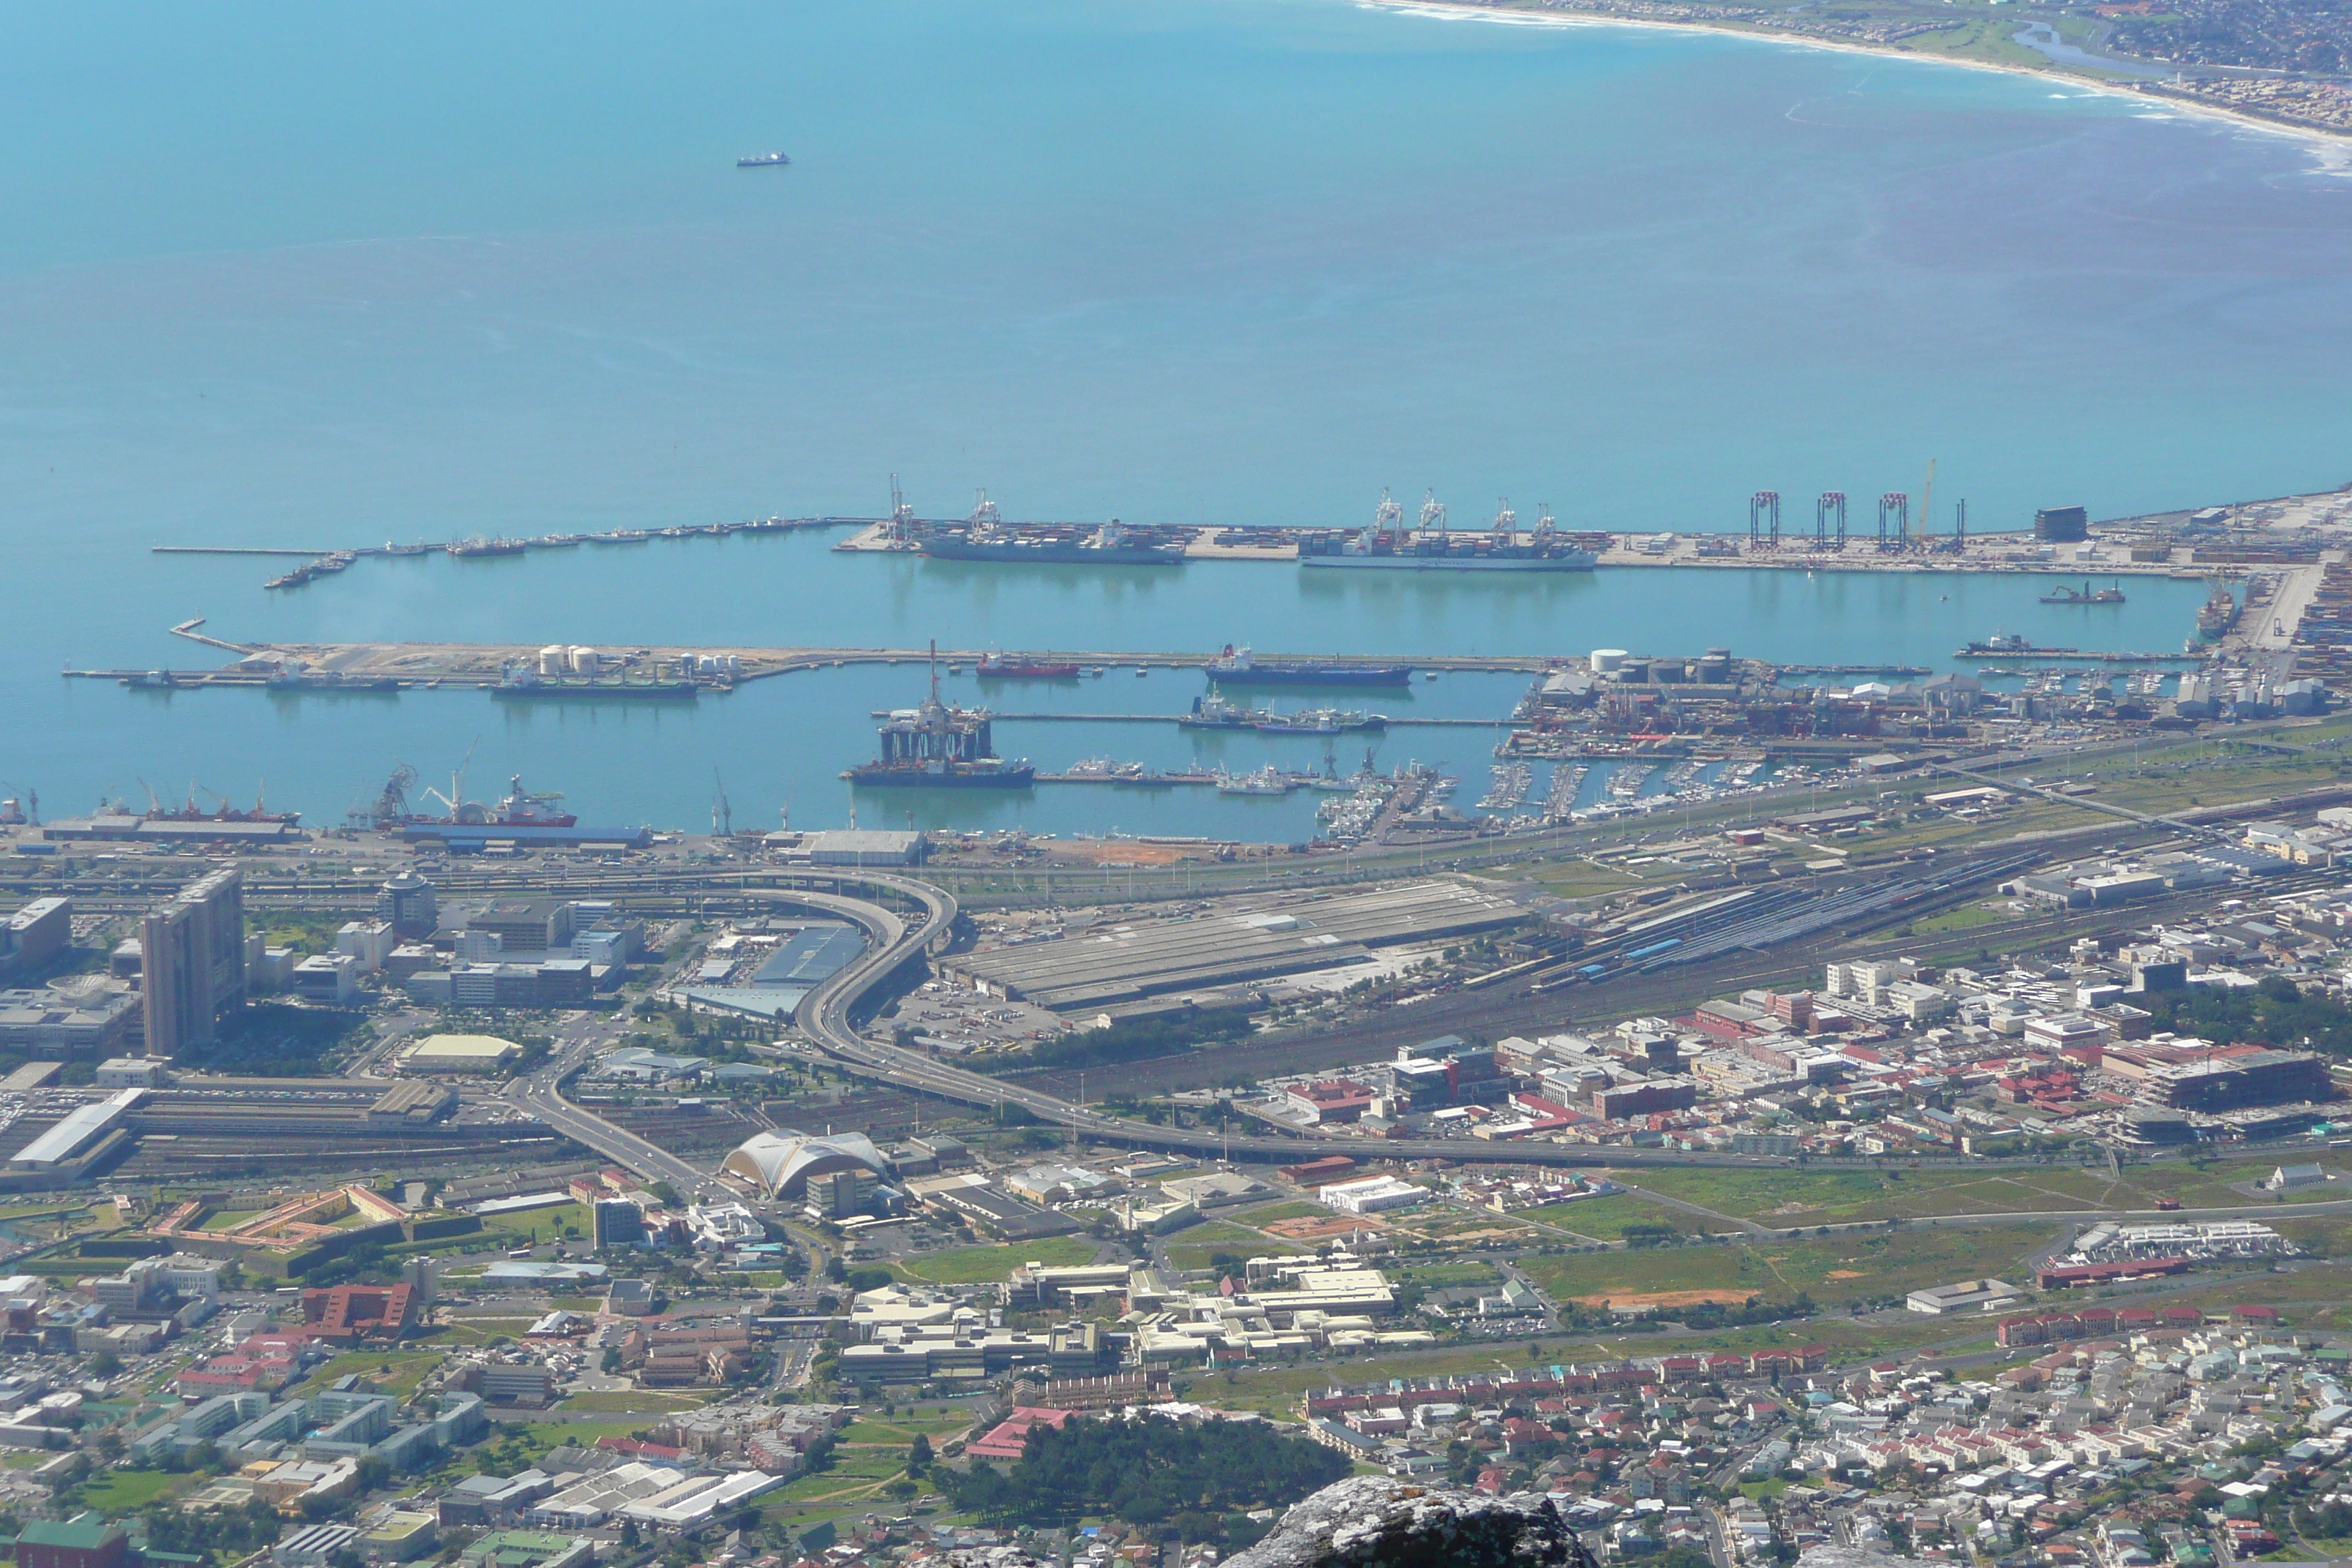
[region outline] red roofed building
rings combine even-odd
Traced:
[[[302,1299],[306,1324],[318,1338],[338,1342],[366,1341],[397,1341],[414,1326],[411,1287],[403,1284],[388,1287],[349,1285],[304,1291]]]
[[[1356,1121],[1369,1110],[1376,1095],[1370,1087],[1346,1080],[1327,1080],[1303,1086],[1294,1086],[1286,1091],[1292,1107],[1311,1121],[1344,1123]]]
[[[979,1439],[968,1445],[966,1454],[972,1458],[1011,1462],[1019,1460],[1024,1454],[1030,1431],[1040,1426],[1058,1430],[1081,1414],[1076,1411],[1017,1405],[1012,1415]]]

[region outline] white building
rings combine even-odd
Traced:
[[[1333,1210],[1356,1214],[1366,1214],[1411,1206],[1429,1200],[1430,1191],[1386,1174],[1318,1187],[1317,1200]]]
[[[294,966],[290,978],[291,989],[306,1000],[335,1004],[346,1002],[356,994],[360,962],[350,953],[339,952],[329,954],[316,954],[303,959]]]
[[[382,970],[397,941],[390,921],[349,921],[339,930],[334,950],[356,959],[361,974],[373,973]]]

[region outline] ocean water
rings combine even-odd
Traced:
[[[1920,490],[1935,459],[1937,531],[1962,496],[1979,531],[2074,500],[2103,515],[2323,488],[2351,477],[2352,183],[2313,145],[2031,79],[1653,29],[1510,25],[1312,0],[794,3],[663,12],[544,5],[13,8],[0,78],[0,784],[59,811],[189,781],[336,817],[398,759],[441,773],[476,741],[475,793],[518,770],[595,819],[699,824],[719,778],[744,818],[845,819],[839,768],[869,753],[867,712],[919,695],[911,670],[795,675],[683,711],[509,710],[457,692],[370,700],[129,692],[55,670],[211,662],[163,628],[195,613],[226,637],[1208,647],[1426,651],[1738,648],[1792,659],[1932,663],[1998,626],[2082,646],[2176,646],[2200,590],[2147,584],[2118,612],[2045,610],[2025,581],[1616,572],[1578,581],[1398,583],[1247,564],[1102,574],[835,557],[819,538],[737,540],[484,563],[372,562],[298,594],[263,595],[264,560],[151,556],[159,542],[306,546],[884,509],[894,471],[926,514],[960,514],[982,486],[1013,516],[1233,523],[1361,521],[1384,484],[1409,502],[1433,486],[1460,523],[1547,502],[1567,527],[1740,528],[1751,489],[1778,488],[1799,531],[1814,491]],[[1297,835],[1308,805],[1068,787],[1033,799],[862,807],[1048,827]],[[1171,762],[1194,752],[1169,729],[1007,723],[1003,746],[1054,767],[1089,754]],[[1475,797],[1484,758],[1474,731],[1400,731],[1379,759],[1444,758]],[[1415,710],[1498,715],[1520,682],[1488,677],[1414,688]],[[1181,709],[1198,678],[1128,676],[1120,712]],[[791,169],[738,171],[734,158],[774,147]]]

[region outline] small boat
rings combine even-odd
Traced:
[[[738,168],[751,168],[788,166],[792,161],[784,153],[779,151],[740,158],[737,163]]]

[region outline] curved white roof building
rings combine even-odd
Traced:
[[[771,1196],[789,1198],[803,1196],[809,1179],[860,1166],[881,1177],[888,1175],[887,1162],[876,1145],[863,1133],[851,1131],[817,1137],[761,1131],[747,1141],[727,1157],[722,1168],[755,1182]]]

